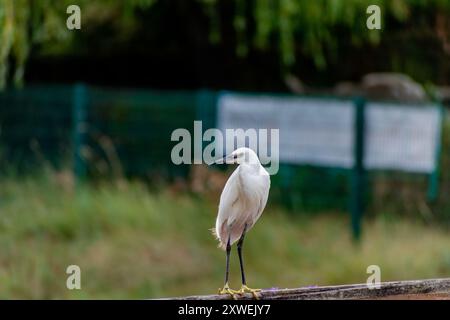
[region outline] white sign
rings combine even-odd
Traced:
[[[353,101],[327,98],[316,98],[261,95],[249,95],[225,93],[218,100],[218,128],[222,130],[229,129],[279,129],[279,162],[298,164],[311,164],[329,167],[351,168],[354,163],[355,108]],[[439,142],[440,126],[440,110],[434,106],[407,106],[390,104],[366,103],[366,127],[364,164],[367,169],[392,169],[423,173],[431,173],[435,166],[435,157]]]
[[[439,146],[441,127],[441,117],[439,108],[432,106],[406,106],[395,104],[366,103],[366,132],[365,143],[366,147],[364,161],[365,167],[369,169],[393,169],[421,173],[430,173],[435,169],[436,151]]]
[[[261,96],[254,96],[234,94],[224,94],[219,99],[218,126],[221,130],[237,128],[248,129],[279,129],[279,162],[298,164],[316,164],[324,166],[329,166],[349,168],[353,167],[353,128],[354,108],[351,101],[331,100],[312,98]]]

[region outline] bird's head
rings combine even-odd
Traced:
[[[244,163],[253,164],[260,164],[260,162],[257,155],[252,149],[244,147],[242,147],[233,151],[233,152],[226,156],[215,161],[216,164],[240,164]]]

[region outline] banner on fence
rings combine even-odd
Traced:
[[[440,143],[441,121],[441,115],[439,107],[435,106],[408,106],[392,104],[370,103],[366,103],[366,134],[365,139],[366,151],[364,159],[365,167],[369,169],[394,169],[411,172],[424,173],[431,173],[434,169],[436,165],[436,153]]]

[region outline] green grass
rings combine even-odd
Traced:
[[[176,295],[206,294],[215,292],[222,285],[224,268],[224,252],[219,249],[208,229],[214,225],[218,196],[205,201],[202,197],[165,191],[149,191],[144,185],[137,183],[125,183],[120,186],[106,185],[80,187],[76,192],[67,185],[48,178],[4,179],[0,186],[0,298],[152,298]],[[355,245],[350,238],[347,215],[339,212],[315,214],[296,213],[290,214],[277,207],[269,206],[260,220],[247,236],[244,251],[249,285],[255,287],[292,287],[366,282],[366,267],[374,263],[381,267],[383,281],[393,280],[444,277],[450,275],[450,234],[444,230],[396,217],[379,215],[365,222],[363,238],[359,245]],[[80,265],[82,272],[82,290],[66,290],[66,267],[72,264]],[[239,287],[239,271],[236,253],[233,248],[231,280],[231,287]]]

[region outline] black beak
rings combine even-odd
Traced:
[[[218,164],[225,164],[226,162],[227,156],[225,156],[223,157],[218,159],[213,163]]]

